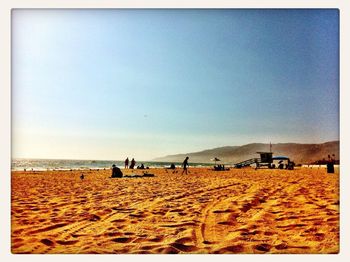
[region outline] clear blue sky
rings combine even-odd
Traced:
[[[142,160],[175,153],[183,153],[227,145],[240,145],[253,142],[287,142],[316,143],[339,139],[339,70],[338,51],[339,15],[337,10],[134,10],[97,10],[14,10],[12,20],[12,133],[13,157],[93,159],[123,159],[127,156]]]

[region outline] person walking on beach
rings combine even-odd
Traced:
[[[183,170],[182,174],[184,174],[185,171],[187,175],[188,174],[187,167],[189,167],[188,161],[189,157],[187,156],[183,162],[182,167],[183,165]]]
[[[125,161],[125,169],[128,169],[129,167],[129,161],[128,156]]]
[[[134,167],[136,163],[137,162],[133,159],[135,158],[132,158],[130,166],[130,169],[134,169]]]

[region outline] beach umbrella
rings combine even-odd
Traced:
[[[211,160],[211,161],[215,161],[215,166],[217,161],[222,161],[216,157],[212,159]]]

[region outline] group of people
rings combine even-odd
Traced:
[[[130,167],[129,164],[129,158],[127,157],[124,162],[125,166],[124,168],[127,169],[134,169],[136,164],[136,162],[133,157],[130,163]],[[145,167],[143,163],[140,164],[142,165],[135,167],[138,169],[148,169],[148,167]]]
[[[112,178],[119,178],[123,177],[123,174],[121,170],[114,164],[112,166]],[[186,157],[182,164],[183,170],[182,174],[186,173],[187,174],[188,174],[188,170],[187,170],[189,166],[188,159],[189,161],[189,157]],[[129,167],[129,160],[128,157],[125,161],[125,169],[131,168],[129,169],[134,169],[134,167],[136,163],[136,162],[133,157]],[[144,165],[142,164],[140,168],[143,169],[144,169]],[[175,169],[175,164],[174,167]]]
[[[133,157],[130,163],[130,167],[129,164],[129,158],[127,157],[124,163],[125,163],[125,169],[134,169],[134,168],[136,164],[136,162]]]
[[[224,165],[218,164],[220,165],[215,165],[214,168],[215,171],[228,171],[229,169],[230,168],[225,168],[225,165]]]

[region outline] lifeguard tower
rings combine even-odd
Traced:
[[[277,167],[284,170],[284,166],[286,169],[293,170],[294,168],[294,162],[290,161],[289,157],[283,156],[279,156],[273,157],[273,152],[258,152],[256,153],[260,155],[260,158],[253,158],[234,164],[235,169],[236,168],[240,168],[250,166],[254,164],[256,169],[263,167],[267,167],[271,169],[277,168],[276,167],[276,163],[275,165],[274,161],[278,161]],[[284,162],[285,164],[281,163]]]
[[[260,155],[260,161],[256,161],[256,169],[260,168],[261,167],[266,166],[270,168],[273,162],[273,156],[272,158],[273,152],[258,152],[256,153]]]

